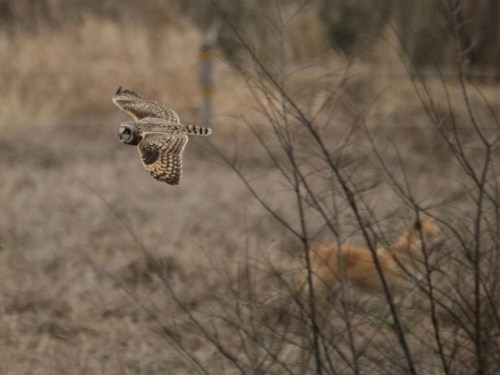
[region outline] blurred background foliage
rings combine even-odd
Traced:
[[[315,38],[326,39],[330,47],[350,56],[360,52],[365,46],[384,36],[384,30],[388,27],[393,28],[399,39],[399,48],[417,65],[455,64],[455,52],[454,31],[449,18],[449,0],[423,0],[419,1],[383,0],[345,0],[341,1],[327,0],[284,0],[279,2],[282,11],[292,8],[299,19],[293,26],[300,30],[303,45],[316,44]],[[220,20],[221,16],[216,7],[223,11],[235,28],[254,32],[260,35],[262,39],[269,38],[273,29],[269,27],[269,12],[274,12],[276,5],[264,0],[154,0],[142,1],[120,0],[91,0],[83,2],[76,0],[0,0],[0,17],[2,30],[12,36],[20,32],[35,33],[46,27],[57,30],[68,24],[79,24],[88,16],[123,22],[144,24],[151,29],[158,28],[182,15],[191,20],[193,25],[202,30],[207,30],[221,22],[221,31],[218,35],[217,43],[227,58],[234,59],[241,48],[241,44],[230,27]],[[460,33],[460,42],[470,67],[494,68],[500,64],[500,3],[492,0],[464,0],[459,2],[462,10],[459,15],[462,26]],[[300,10],[312,10],[299,15]]]

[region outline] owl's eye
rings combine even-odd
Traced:
[[[123,131],[123,134],[128,135],[132,132],[129,130],[131,129],[127,128]]]

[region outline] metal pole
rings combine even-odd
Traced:
[[[200,61],[200,86],[202,99],[201,103],[200,112],[200,125],[204,127],[210,127],[211,105],[211,98],[213,90],[212,73],[212,57],[211,48],[212,48],[210,43],[204,42],[200,49],[200,53],[199,57]]]

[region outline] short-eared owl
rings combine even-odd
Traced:
[[[200,135],[205,136],[211,134],[212,129],[191,125],[181,124],[179,117],[174,111],[155,102],[146,100],[132,91],[124,90],[120,86],[113,98],[113,102],[122,110],[130,114],[136,121],[121,123],[119,130],[119,138],[125,144],[138,146],[142,162],[147,171],[156,179],[172,185],[178,185],[182,174],[182,153],[188,141],[188,135]]]

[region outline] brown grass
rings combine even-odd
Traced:
[[[0,142],[0,373],[41,374],[132,374],[195,373],[196,366],[180,351],[178,343],[213,373],[236,372],[186,315],[185,306],[201,322],[217,332],[228,348],[240,348],[242,332],[227,322],[236,322],[262,341],[238,352],[243,361],[264,355],[262,349],[271,338],[266,321],[277,318],[274,309],[264,314],[260,308],[270,300],[290,305],[285,287],[269,269],[269,263],[281,271],[292,271],[300,244],[261,208],[232,170],[222,163],[205,139],[192,139],[186,149],[183,180],[178,188],[155,182],[143,169],[135,149],[119,144],[116,134],[119,122],[126,118],[110,101],[119,84],[175,108],[182,118],[196,123],[198,102],[197,53],[204,36],[183,22],[164,25],[153,39],[147,29],[87,17],[80,26],[67,25],[60,31],[43,30],[37,35],[21,34],[13,39],[0,35],[1,91],[0,128],[5,133]],[[298,71],[296,62],[288,86],[310,114],[322,109],[317,122],[329,124],[324,135],[335,146],[347,128],[360,128],[343,156],[347,165],[352,162],[361,181],[378,178],[364,130],[373,135],[387,165],[397,172],[401,151],[417,200],[436,205],[435,213],[445,220],[457,220],[456,205],[438,206],[442,202],[466,203],[459,209],[466,211],[470,201],[463,197],[462,173],[431,126],[407,75],[373,74],[377,68],[360,58],[340,91],[341,101],[325,99],[340,84],[343,71],[338,71],[339,56],[333,56],[321,66]],[[257,177],[253,182],[275,210],[293,221],[294,205],[280,175],[245,126],[245,120],[272,139],[257,101],[262,98],[236,72],[218,60],[215,64],[214,133],[209,139],[227,154],[236,153],[246,174]],[[354,311],[356,342],[369,347],[362,361],[363,373],[397,372],[402,361],[391,325],[375,314],[365,315],[365,305]],[[389,239],[406,227],[411,215],[388,184],[383,181],[366,196],[383,219],[379,229]],[[405,324],[411,334],[410,343],[422,373],[430,373],[437,363],[430,320],[419,308],[408,314]],[[345,348],[342,320],[334,309],[322,328],[335,344]],[[298,374],[299,347],[283,342],[279,356]],[[457,87],[451,84],[451,98],[458,121],[469,127]],[[346,213],[342,236],[345,241],[359,243],[361,236]],[[439,107],[446,114],[446,104],[439,78],[429,83]],[[500,104],[493,87],[480,88],[497,113]],[[478,115],[490,118],[478,92],[471,92]],[[282,369],[268,358],[262,362],[262,369],[278,374]],[[452,325],[444,330],[451,343],[460,335]],[[350,370],[336,353],[340,372]],[[159,262],[147,261],[141,248]],[[322,223],[311,214],[312,228]],[[316,241],[332,240],[323,232]],[[301,331],[291,338],[299,345]]]

